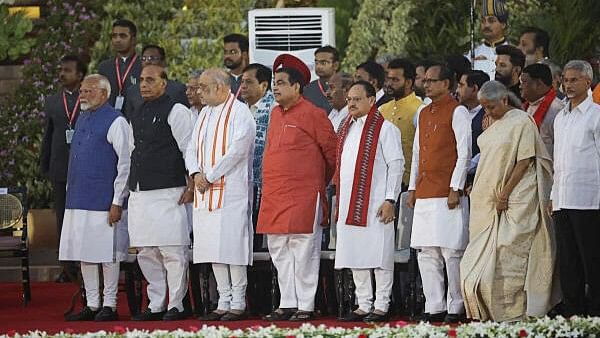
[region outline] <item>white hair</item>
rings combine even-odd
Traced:
[[[211,68],[206,70],[202,73],[211,78],[218,84],[216,85],[220,85],[224,87],[229,87],[231,82],[230,75],[224,70],[220,68]]]
[[[509,93],[507,89],[502,83],[498,81],[493,80],[485,83],[482,86],[479,90],[477,96],[479,100],[486,99],[484,100],[494,101],[498,102],[505,98],[509,96]]]
[[[591,80],[593,80],[593,70],[589,62],[581,60],[570,60],[564,67],[563,73],[564,72],[569,69],[578,71]]]
[[[89,80],[87,81],[96,81],[99,88],[104,89],[106,90],[107,94],[107,98],[110,97],[111,92],[111,88],[109,80],[104,76],[100,74],[91,74],[86,76],[85,77],[83,81]]]

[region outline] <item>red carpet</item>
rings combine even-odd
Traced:
[[[258,325],[267,327],[271,324],[258,318],[236,322],[202,322],[196,319],[191,319],[172,322],[134,322],[129,320],[130,318],[124,293],[119,291],[119,306],[118,311],[122,321],[101,323],[93,322],[64,322],[63,313],[70,303],[70,297],[76,290],[76,286],[72,284],[60,284],[48,282],[32,284],[32,300],[25,308],[21,303],[21,283],[8,283],[0,284],[0,334],[17,332],[22,333],[32,330],[41,330],[52,334],[62,331],[69,332],[84,333],[89,331],[110,330],[126,328],[174,330],[180,328],[186,330],[193,330],[204,325],[226,326],[233,329],[250,327]],[[340,326],[344,327],[367,326],[361,323],[349,323],[337,322],[332,316],[311,321],[313,325],[325,324],[329,326]],[[298,327],[300,323],[283,322],[276,324],[281,327]]]

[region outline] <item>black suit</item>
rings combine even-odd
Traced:
[[[122,112],[125,117],[127,117],[139,106],[143,104],[143,99],[140,92],[140,86],[141,85],[137,84],[128,88],[125,96],[126,98],[124,106]],[[186,93],[186,86],[179,82],[172,80],[168,80],[165,90],[166,94],[176,103],[180,103],[184,105],[189,108],[190,106]]]
[[[380,99],[376,101],[376,105],[378,108],[384,104],[393,100],[393,97],[387,94],[384,94]]]
[[[110,58],[101,62],[98,67],[98,73],[105,76],[109,80],[111,87],[111,94],[109,100],[109,104],[114,107],[115,105],[116,98],[119,94],[119,87],[117,83],[117,76],[115,64],[115,58]],[[129,87],[138,83],[141,72],[141,60],[138,55],[130,71],[124,81],[122,95],[125,96]],[[124,75],[128,67],[133,56],[131,56],[124,61],[119,56],[118,60],[121,77]]]
[[[333,108],[327,99],[324,93],[328,88],[328,84],[323,82],[319,79],[318,79],[311,82],[304,87],[303,96],[310,101],[315,105],[323,109],[328,115]],[[322,84],[319,87],[319,81]],[[323,92],[321,89],[323,88]]]
[[[67,173],[69,156],[69,146],[66,142],[66,133],[69,123],[65,110],[62,91],[46,98],[45,102],[46,126],[41,148],[40,163],[40,171],[49,178],[53,186],[54,194],[54,207],[56,214],[57,226],[60,238],[64,213],[65,205]],[[80,92],[77,91],[70,94],[65,92],[69,114],[74,108]],[[71,129],[75,129],[75,123],[79,114],[79,107],[77,107]]]

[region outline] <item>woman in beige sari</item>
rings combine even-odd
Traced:
[[[508,90],[498,81],[491,81],[483,85],[478,95],[481,104],[494,121],[478,138],[481,155],[471,195],[471,208],[469,230],[470,240],[461,263],[461,279],[467,317],[479,320],[514,321],[530,316],[543,316],[558,302],[558,289],[555,281],[555,242],[549,216],[546,211],[551,185],[551,161],[538,132],[535,122],[526,112],[508,106]]]

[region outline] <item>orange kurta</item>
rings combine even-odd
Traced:
[[[325,112],[302,97],[298,102],[286,111],[279,105],[272,109],[263,160],[263,181],[262,196],[258,221],[257,232],[269,234],[296,234],[313,232],[317,194],[320,194],[323,215],[327,214],[325,187],[332,177],[335,169],[336,136]]]

